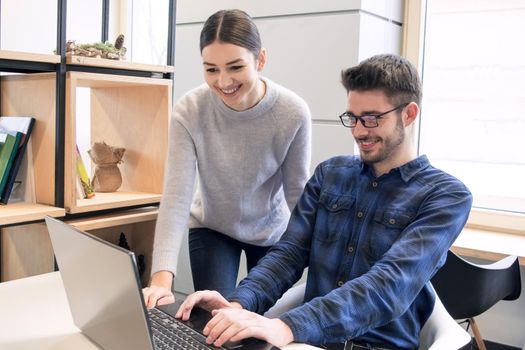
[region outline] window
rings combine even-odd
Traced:
[[[420,128],[419,153],[428,155],[433,165],[450,173],[462,180],[474,194],[474,207],[511,213],[525,214],[525,87],[525,42],[522,37],[525,30],[525,0],[517,1],[508,0],[492,1],[464,0],[426,0],[426,24],[422,70],[424,88]]]
[[[128,24],[127,33],[130,33],[129,50],[129,59],[134,62],[162,65],[166,64],[167,58],[167,46],[168,30],[169,1],[165,0],[161,1],[157,0],[153,1],[149,0],[133,0],[127,2],[129,7],[131,19]]]

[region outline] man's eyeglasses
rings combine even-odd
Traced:
[[[350,112],[345,112],[339,116],[340,119],[343,125],[348,128],[354,128],[357,124],[358,119],[365,128],[373,128],[378,127],[378,119],[384,118],[386,114],[390,113],[399,109],[405,107],[410,103],[404,103],[392,109],[382,113],[372,115],[372,114],[357,116]]]

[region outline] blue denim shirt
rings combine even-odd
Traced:
[[[467,219],[472,203],[472,196],[464,184],[455,178],[431,166],[426,156],[422,156],[377,178],[369,168],[358,157],[334,157],[319,165],[308,183],[293,213],[286,231],[280,240],[239,285],[229,299],[240,302],[246,309],[262,313],[274,304],[277,299],[301,277],[304,268],[308,267],[307,281],[304,304],[282,315],[280,319],[292,329],[294,341],[315,344],[342,342],[350,338],[361,342],[389,344],[405,349],[417,349],[420,329],[433,310],[434,296],[427,283],[445,260],[447,251],[461,231]]]

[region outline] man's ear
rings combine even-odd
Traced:
[[[406,113],[404,119],[405,123],[405,127],[409,126],[414,123],[419,113],[419,106],[414,102],[410,102],[405,108]]]
[[[258,56],[257,63],[257,69],[260,73],[262,71],[266,63],[267,55],[266,49],[265,48],[261,48],[261,49]]]

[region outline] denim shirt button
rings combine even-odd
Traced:
[[[362,218],[363,216],[363,212],[359,211],[357,214],[358,219],[359,218]]]
[[[340,280],[340,281],[337,282],[337,285],[340,287],[344,285],[344,282]]]
[[[352,253],[354,250],[353,246],[348,246],[347,251],[350,253]]]
[[[393,225],[396,223],[396,220],[392,218],[390,220],[389,218],[389,222],[392,226]]]
[[[378,186],[378,183],[375,181],[372,182],[372,187],[375,188]]]
[[[332,207],[332,209],[335,209],[339,206],[337,204],[333,204]]]

